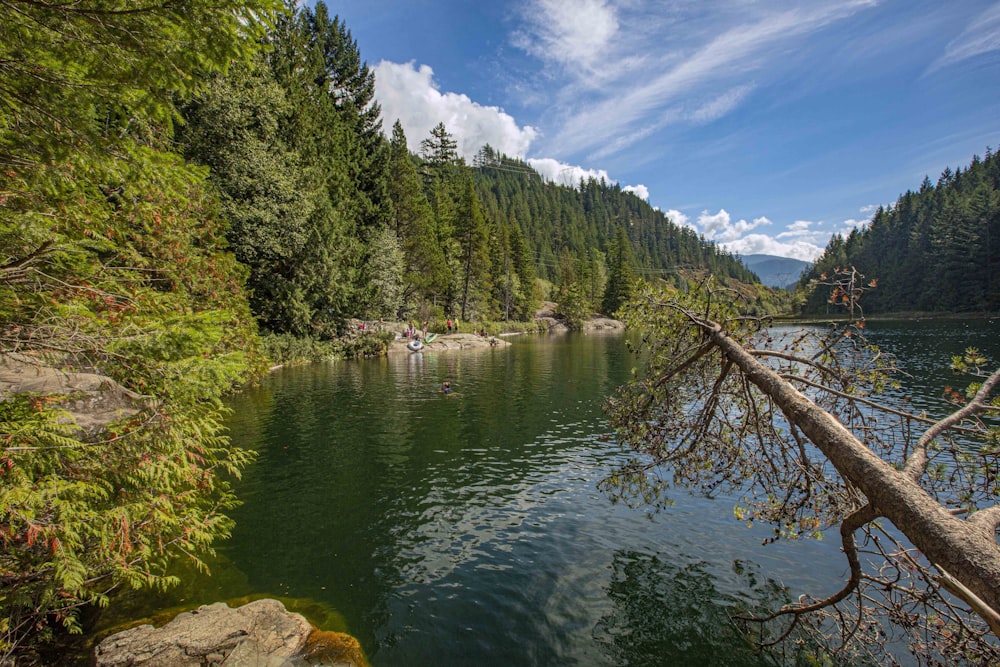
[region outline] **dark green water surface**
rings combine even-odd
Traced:
[[[747,528],[733,519],[733,498],[702,499],[677,493],[675,506],[656,516],[612,504],[595,486],[620,456],[603,420],[601,401],[629,377],[634,361],[620,336],[571,335],[559,337],[514,339],[510,348],[454,353],[419,353],[372,361],[334,363],[284,369],[233,400],[232,438],[261,455],[236,488],[245,504],[233,513],[237,523],[233,538],[222,545],[215,575],[196,596],[209,601],[238,595],[261,594],[309,601],[330,613],[313,621],[358,636],[374,665],[767,665],[737,637],[727,618],[737,606],[782,595],[771,580],[789,587],[791,594],[825,595],[837,589],[847,572],[835,539],[760,546],[766,529]],[[1000,353],[995,322],[872,324],[873,335],[885,346],[910,357],[927,396],[938,395],[949,353],[970,344]],[[445,397],[437,389],[448,378],[457,392]]]

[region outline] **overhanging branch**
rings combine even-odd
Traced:
[[[816,405],[726,334],[719,324],[687,312],[690,321],[706,333],[727,359],[736,365],[748,379],[775,402],[789,421],[795,424],[821,451],[842,476],[862,492],[878,514],[887,518],[932,562],[950,573],[995,612],[1000,613],[1000,550],[995,539],[986,539],[981,529],[955,517],[922,489],[911,476],[897,470],[877,456],[832,415]]]

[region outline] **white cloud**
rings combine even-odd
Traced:
[[[679,33],[676,39],[665,39],[662,30],[677,29],[679,25],[665,26],[627,25],[620,30],[630,38],[616,40],[604,58],[609,64],[597,90],[592,88],[591,74],[571,82],[556,96],[562,118],[560,131],[545,138],[549,150],[567,154],[599,150],[608,155],[609,146],[624,147],[635,143],[633,137],[647,135],[650,129],[683,121],[704,123],[725,115],[744,102],[753,87],[745,82],[751,72],[767,73],[767,68],[791,49],[796,41],[875,3],[871,0],[848,0],[839,2],[793,4],[775,12],[767,2],[767,10],[758,10],[754,5],[742,3],[712,32],[705,30],[693,36]],[[698,3],[674,6],[674,13],[699,12]],[[679,105],[694,105],[686,114],[667,113]],[[636,62],[645,62],[643,69],[635,70]],[[618,67],[620,61],[628,62],[629,67]],[[649,22],[648,12],[642,17]]]
[[[429,136],[432,128],[442,121],[458,144],[459,153],[469,162],[484,144],[488,143],[495,149],[507,155],[524,157],[538,134],[532,126],[519,127],[513,117],[496,107],[479,105],[464,94],[440,93],[431,67],[425,65],[418,67],[412,62],[404,64],[382,61],[374,69],[376,77],[376,97],[382,109],[383,129],[388,135],[396,118],[402,124],[410,151],[419,153],[421,141]],[[615,183],[606,170],[586,168],[568,164],[552,158],[528,158],[526,162],[548,181],[576,188],[582,180],[595,179]],[[644,184],[623,187],[646,201],[650,191]]]
[[[860,213],[873,214],[877,209],[879,205],[873,204],[862,206],[859,210]]]
[[[984,53],[1000,50],[1000,3],[997,3],[974,19],[959,36],[952,40],[947,46],[944,54],[933,63],[928,69],[929,73]]]
[[[458,152],[469,161],[483,145],[488,143],[499,152],[513,156],[524,156],[538,134],[532,126],[520,127],[512,116],[497,107],[480,105],[464,94],[441,93],[434,81],[432,69],[424,64],[418,68],[412,61],[404,65],[382,60],[374,69],[376,80],[376,98],[381,106],[384,132],[390,133],[393,124],[398,118],[407,136],[408,149],[419,153],[420,142],[428,137],[432,128],[442,122],[458,144]]]
[[[690,114],[690,119],[694,122],[700,124],[706,124],[723,117],[738,106],[753,89],[753,85],[741,85],[726,92],[705,104]]]
[[[827,233],[810,229],[814,223],[810,221],[797,220],[786,227],[786,231],[777,234],[775,238],[780,239],[792,238],[807,239],[817,239],[828,235]],[[820,227],[823,223],[821,222],[816,224]]]
[[[837,232],[845,237],[853,231],[866,225],[871,222],[870,218],[860,220],[854,219],[843,220],[841,231]]]
[[[640,185],[633,186],[629,185],[622,188],[624,191],[633,193],[641,199],[648,201],[649,195],[649,189],[645,185],[639,184]]]
[[[567,164],[551,158],[543,158],[539,159],[529,158],[526,162],[542,175],[545,180],[561,185],[572,187],[577,187],[582,180],[586,181],[592,178],[599,181],[603,179],[609,183],[613,182],[605,170],[586,169],[582,167]]]
[[[458,143],[460,153],[469,161],[486,142],[504,154],[525,157],[538,135],[532,126],[519,126],[514,118],[497,107],[479,105],[466,95],[439,91],[432,68],[412,63],[400,64],[384,61],[374,68],[376,76],[376,97],[383,111],[384,130],[389,133],[394,120],[399,119],[406,132],[410,151],[419,152],[421,141],[429,136],[432,128],[442,121]],[[731,251],[746,254],[757,252],[813,260],[823,251],[817,243],[829,234],[815,230],[812,222],[800,220],[794,222],[775,238],[767,235],[747,233],[772,222],[764,216],[750,220],[734,220],[724,208],[713,214],[705,209],[694,221],[679,210],[669,209],[664,214],[676,224],[692,228]],[[528,158],[526,162],[548,181],[572,187],[578,186],[581,180],[595,179],[613,183],[606,170],[580,167],[552,158]],[[751,85],[733,89],[703,105],[688,118],[707,122],[728,112],[752,90]],[[621,134],[608,140],[617,149],[645,136],[665,124],[675,121],[684,114],[680,106],[660,111],[660,119],[645,128],[633,128],[632,134]],[[647,201],[650,195],[648,186],[640,184],[622,187]],[[847,230],[868,221],[847,220],[843,226]]]
[[[675,209],[670,209],[665,212],[666,217],[672,221],[675,224],[682,227],[689,227],[698,231],[699,231],[695,225],[691,223],[689,217],[685,214]]]
[[[749,231],[763,225],[768,225],[772,222],[764,216],[755,219],[751,222],[741,219],[733,223],[730,215],[724,208],[714,215],[704,211],[699,215],[697,223],[706,239],[715,241],[723,244],[737,240]]]
[[[604,64],[606,54],[619,29],[619,24],[615,8],[611,6],[604,0],[576,0],[570,3],[563,0],[535,0],[524,5],[525,30],[513,33],[512,40],[515,45],[544,61],[553,62],[572,71],[576,71],[580,77],[590,77]]]
[[[730,251],[741,255],[756,254],[766,254],[793,258],[813,262],[823,253],[823,248],[808,242],[800,240],[789,242],[783,242],[769,236],[760,234],[750,234],[739,239],[720,244]]]
[[[813,242],[829,236],[821,232],[811,231],[812,222],[800,220],[789,225],[786,230],[775,237],[758,233],[747,233],[759,227],[773,224],[767,217],[761,216],[750,221],[741,219],[734,222],[726,209],[720,209],[718,213],[712,214],[705,210],[697,217],[697,225],[689,225],[701,231],[706,239],[714,241],[727,250],[743,255],[760,253],[813,261],[823,252],[823,248]],[[687,215],[671,210],[667,215],[679,224],[688,224]]]

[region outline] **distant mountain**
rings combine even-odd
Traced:
[[[760,279],[762,284],[779,288],[788,288],[795,284],[804,270],[812,265],[810,262],[791,258],[762,254],[739,255],[739,258],[747,268],[755,273]]]

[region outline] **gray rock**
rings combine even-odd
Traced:
[[[100,643],[95,652],[96,664],[100,667],[181,667],[220,664],[226,667],[275,667],[299,664],[291,659],[300,653],[313,628],[303,616],[288,612],[280,602],[272,599],[264,599],[233,609],[221,602],[179,614],[174,620],[160,628],[144,625],[112,635]]]

